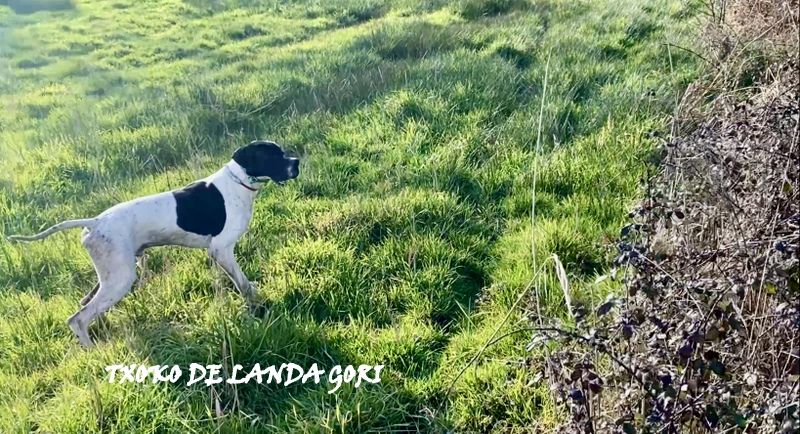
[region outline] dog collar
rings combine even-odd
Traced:
[[[256,192],[259,190],[246,184],[234,174],[232,170],[226,165],[225,168],[230,177],[237,183],[243,187],[251,191]],[[248,176],[248,181],[252,184],[263,182],[256,177]]]

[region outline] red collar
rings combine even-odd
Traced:
[[[251,191],[256,192],[259,190],[250,186],[249,186],[241,181],[231,170],[226,164],[225,169],[233,180],[240,185],[245,188]]]
[[[237,183],[243,187],[251,191],[256,192],[259,190],[255,188],[253,188],[245,184],[238,180],[236,180]]]

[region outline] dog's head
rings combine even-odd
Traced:
[[[281,183],[296,178],[299,174],[299,159],[288,156],[276,143],[269,141],[257,140],[236,150],[231,158],[243,168],[247,175],[260,181],[267,177],[277,183]]]

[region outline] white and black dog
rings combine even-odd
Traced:
[[[206,248],[210,257],[225,270],[239,291],[250,302],[253,297],[253,288],[234,258],[234,247],[240,237],[247,229],[252,216],[254,202],[258,190],[268,179],[280,184],[299,175],[299,159],[287,156],[277,144],[267,141],[255,141],[236,150],[228,163],[215,173],[178,190],[148,196],[115,205],[93,218],[64,221],[34,236],[9,236],[11,241],[32,241],[42,239],[56,232],[71,228],[84,227],[82,243],[89,252],[99,280],[97,285],[81,302],[82,308],[68,319],[68,324],[84,347],[93,345],[88,333],[88,327],[95,318],[108,310],[129,292],[136,278],[136,260],[147,247],[169,245],[176,245],[194,248]]]

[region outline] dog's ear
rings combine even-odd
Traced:
[[[254,145],[258,143],[256,140],[247,145],[239,148],[232,154],[232,159],[244,169],[248,174],[256,168],[258,163],[257,158],[258,150]]]

